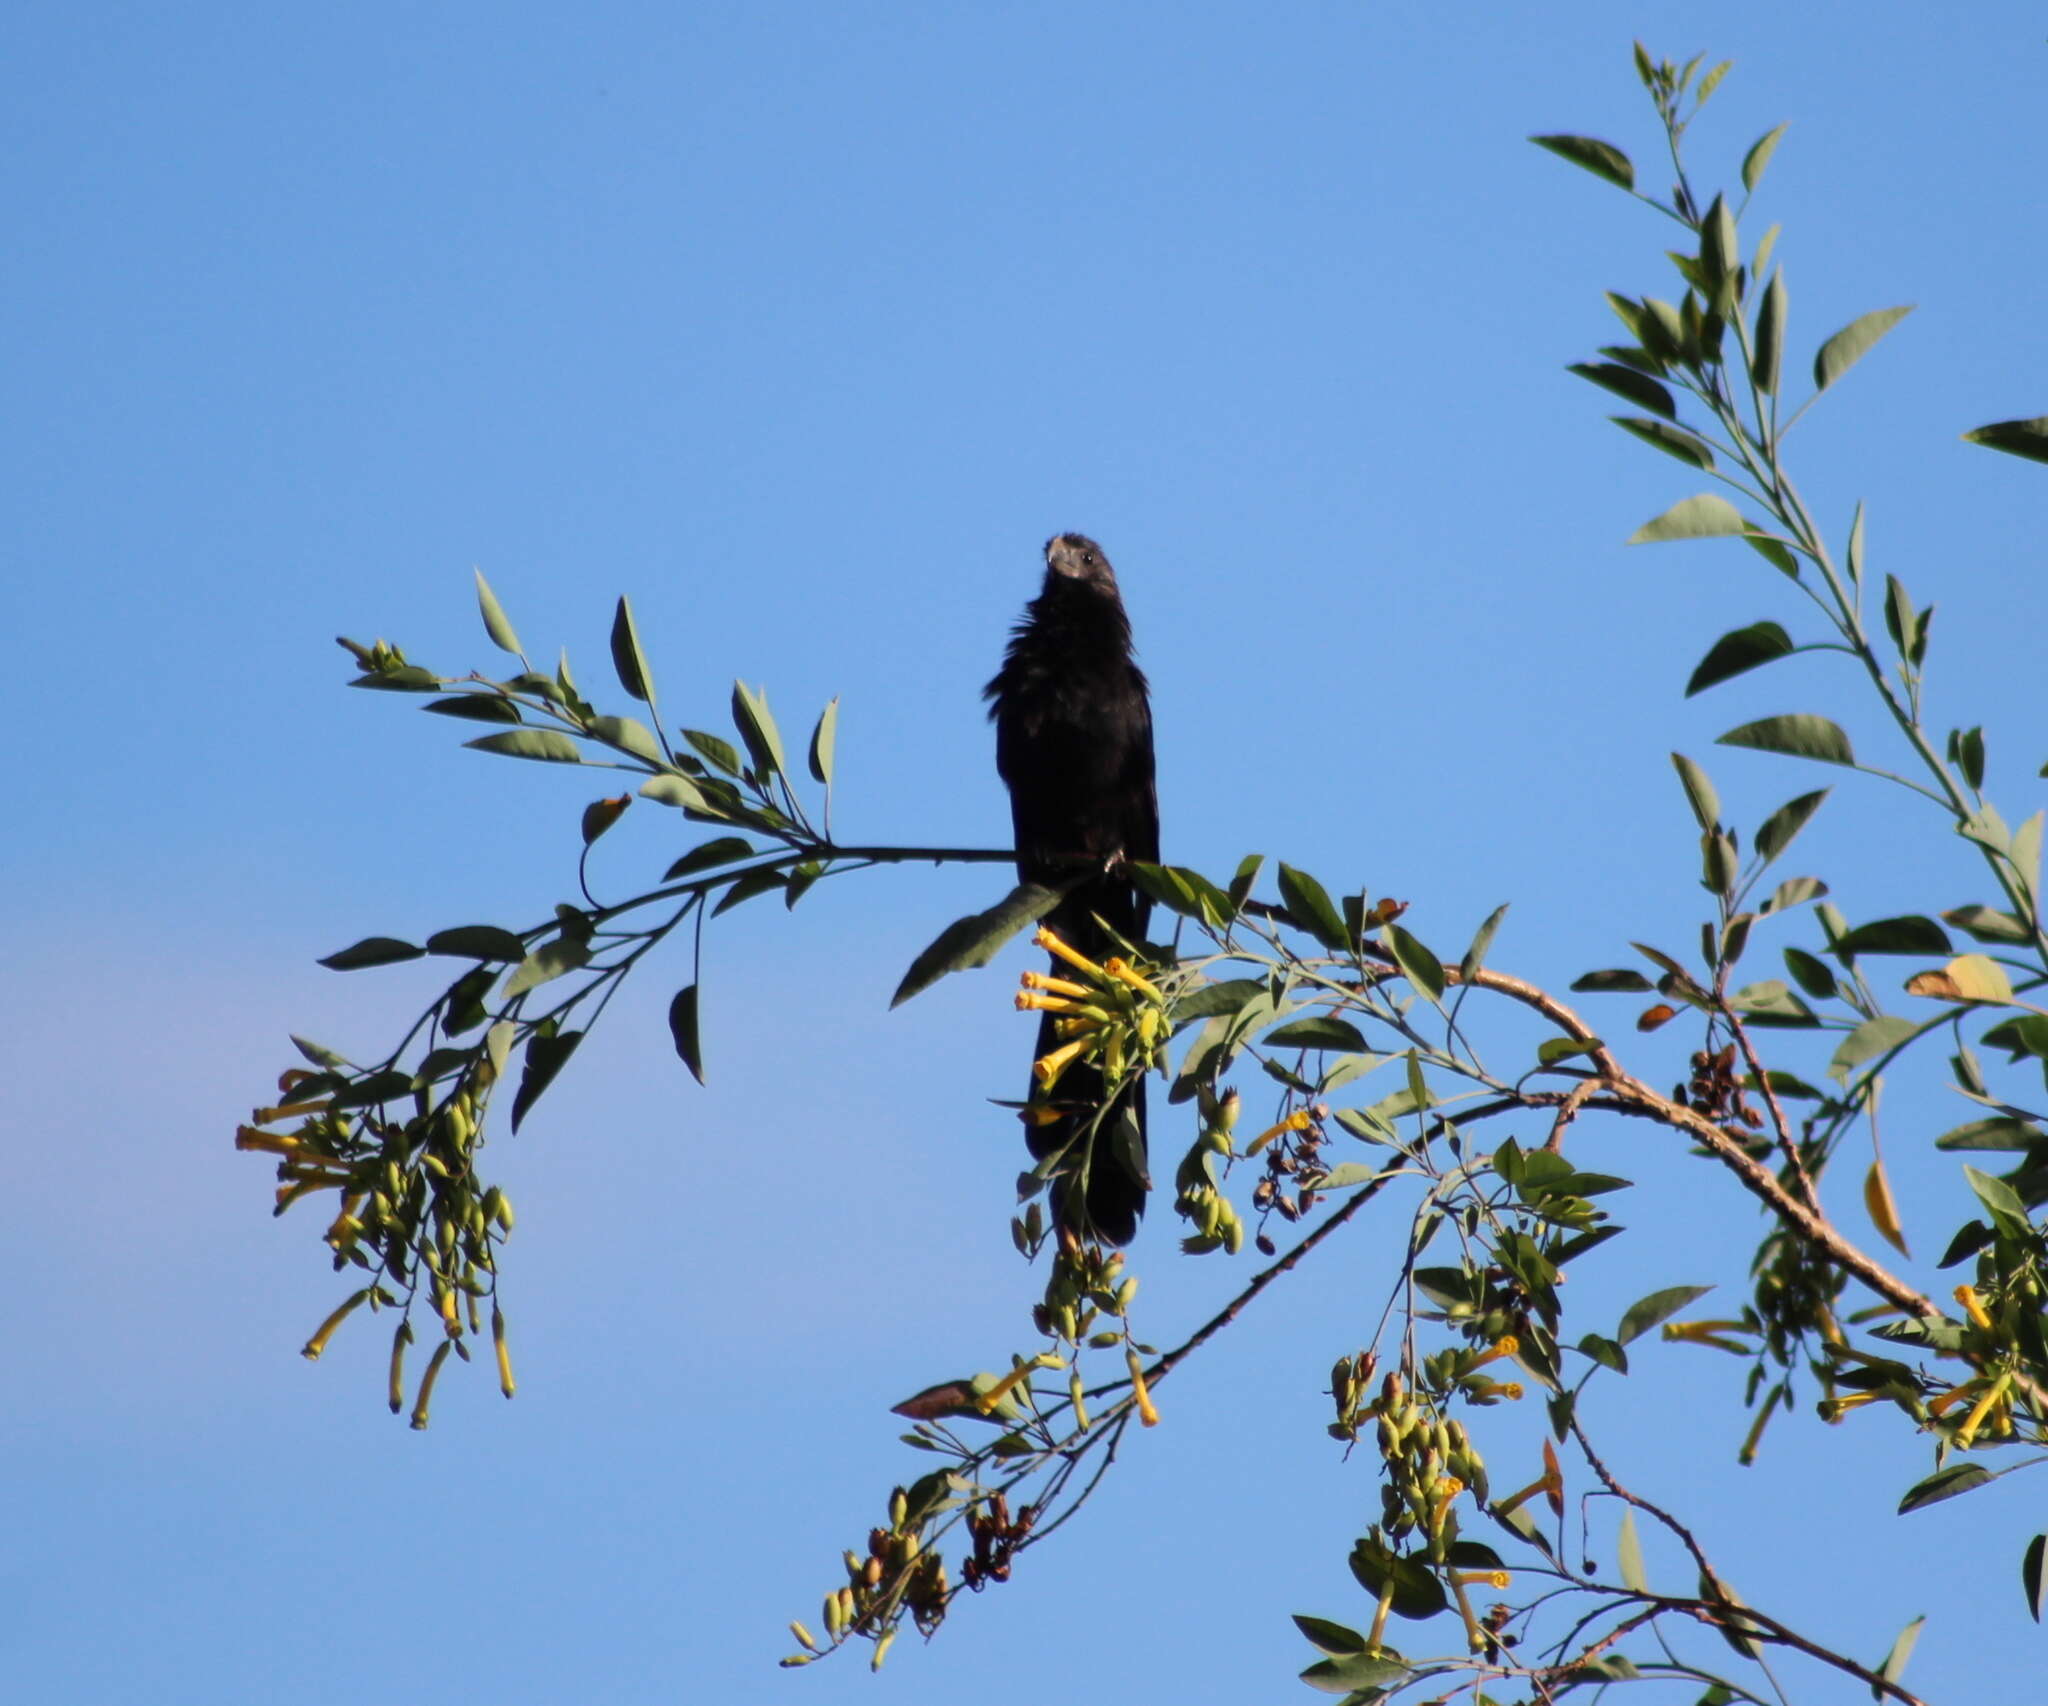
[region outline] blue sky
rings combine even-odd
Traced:
[[[0,1669],[38,1700],[322,1704],[374,1687],[500,1702],[805,1699],[1286,1698],[1305,1653],[1285,1614],[1365,1615],[1342,1559],[1376,1499],[1322,1437],[1324,1370],[1372,1328],[1395,1220],[1371,1221],[1160,1394],[1166,1412],[1086,1519],[877,1681],[844,1661],[791,1678],[772,1665],[909,1462],[888,1404],[1025,1347],[1032,1281],[1006,1243],[1015,1127],[983,1098],[1013,1093],[1029,1040],[998,971],[884,1011],[899,971],[941,922],[992,897],[988,871],[887,872],[719,921],[706,975],[708,1090],[674,1064],[660,1016],[680,965],[653,968],[498,1162],[522,1213],[508,1264],[521,1397],[450,1376],[425,1436],[385,1415],[373,1336],[345,1334],[318,1368],[294,1353],[335,1295],[311,1218],[268,1219],[268,1171],[228,1142],[301,1033],[371,1048],[427,986],[403,970],[337,978],[311,961],[360,935],[536,917],[568,893],[588,779],[478,756],[401,700],[349,693],[333,634],[384,635],[448,674],[491,664],[470,591],[480,565],[537,654],[563,644],[597,684],[613,598],[630,593],[673,719],[715,722],[734,674],[765,683],[788,725],[841,695],[840,825],[873,840],[1001,845],[1008,825],[978,696],[1053,530],[1094,532],[1117,561],[1155,692],[1167,857],[1215,871],[1252,849],[1413,902],[1416,931],[1453,953],[1492,906],[1514,902],[1493,961],[1549,984],[1694,931],[1694,836],[1665,753],[1705,755],[1738,822],[1815,783],[1788,762],[1709,749],[1737,721],[1794,707],[1864,717],[1850,683],[1810,659],[1687,703],[1679,687],[1715,633],[1788,610],[1739,547],[1623,548],[1634,526],[1694,488],[1562,369],[1613,335],[1600,290],[1666,288],[1662,222],[1525,143],[1531,131],[1590,130],[1654,157],[1627,44],[1738,61],[1693,137],[1700,178],[1727,178],[1755,135],[1791,118],[1757,213],[1784,223],[1795,357],[1866,308],[1920,307],[1799,433],[1801,483],[1838,540],[1866,496],[1873,564],[1935,602],[1934,719],[1991,729],[1992,791],[2015,821],[2039,804],[2040,470],[1960,444],[1962,429],[2048,408],[2037,129],[2048,43],[2033,7],[1717,8],[1591,4],[1461,19],[1418,6],[474,6],[421,8],[70,7],[17,23],[6,60],[8,409],[0,589],[16,733],[3,757],[12,974],[0,1002],[14,1160],[0,1259],[11,1309]],[[1759,1468],[1738,1474],[1732,1364],[1671,1347],[1607,1396],[1661,1420],[1632,1467],[1695,1516],[1744,1594],[1873,1659],[1910,1616],[1931,1615],[1911,1679],[1933,1698],[2006,1697],[2042,1663],[2015,1581],[2039,1492],[2024,1479],[1902,1520],[1888,1512],[1927,1454],[1893,1429],[1780,1425]],[[1639,1179],[1600,1299],[1727,1273],[1757,1224],[1640,1132],[1580,1129],[1587,1163]],[[1848,780],[1801,847],[1854,920],[1985,897],[1954,838]],[[1902,1087],[1886,1128],[1915,1249],[1940,1248],[1964,1197],[1924,1140],[1964,1115]],[[1177,1260],[1161,1213],[1134,1253],[1161,1343],[1212,1308],[1230,1275]],[[679,846],[650,807],[604,845],[619,890]],[[1673,1031],[1630,1056],[1669,1078],[1690,1044]]]

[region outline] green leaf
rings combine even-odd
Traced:
[[[1203,984],[1177,1003],[1173,1010],[1176,1024],[1238,1012],[1252,1000],[1265,994],[1267,986],[1264,979],[1235,979]]]
[[[1626,542],[1630,545],[1743,534],[1748,527],[1735,507],[1715,493],[1702,493],[1686,499],[1639,528]]]
[[[1710,471],[1717,465],[1710,445],[1692,432],[1674,424],[1648,417],[1610,416],[1614,423],[1640,440],[1694,468]]]
[[[987,964],[1007,941],[1053,909],[1062,897],[1058,889],[1028,883],[1019,885],[991,909],[960,919],[947,927],[913,962],[892,997],[891,1006],[898,1006],[950,973]]]
[[[2048,416],[2029,419],[2018,419],[1987,424],[1962,434],[1965,441],[2038,462],[2048,462]]]
[[[1318,1661],[1300,1673],[1300,1679],[1312,1688],[1324,1693],[1351,1696],[1364,1700],[1376,1699],[1386,1684],[1396,1682],[1411,1674],[1410,1667],[1384,1654],[1369,1656],[1361,1652]]]
[[[562,934],[544,943],[525,956],[506,981],[501,992],[504,1000],[508,1001],[587,963],[591,957],[591,950],[587,942]]]
[[[1753,533],[1743,535],[1745,543],[1788,578],[1799,580],[1798,562],[1792,551],[1781,541],[1776,538]]]
[[[1222,925],[1235,911],[1226,895],[1198,873],[1184,867],[1168,867],[1133,860],[1125,866],[1133,884],[1153,899],[1179,914],[1212,925]]]
[[[813,779],[822,785],[829,785],[831,781],[839,698],[834,697],[823,710],[814,728],[808,751],[808,766]]]
[[[1485,956],[1509,906],[1505,903],[1493,911],[1479,928],[1459,965],[1460,983],[1469,984],[1483,965]]]
[[[735,724],[752,759],[755,770],[763,776],[785,775],[787,771],[778,730],[767,703],[765,693],[748,689],[743,682],[735,681],[732,697],[732,713]]]
[[[353,1064],[334,1051],[296,1034],[290,1034],[290,1040],[294,1046],[312,1065],[326,1069],[346,1070]]]
[[[1757,831],[1754,840],[1755,850],[1764,865],[1774,861],[1810,821],[1826,798],[1829,791],[1824,789],[1804,794],[1786,803],[1771,814]]]
[[[1642,993],[1650,991],[1655,987],[1645,976],[1631,969],[1602,969],[1583,974],[1569,986],[1574,992],[1599,992]]]
[[[523,649],[512,626],[504,613],[486,579],[479,569],[474,571],[480,611],[488,637],[499,649],[514,655],[522,655]]]
[[[2048,1604],[2048,1562],[2048,1532],[2032,1538],[2024,1552],[2021,1574],[2022,1586],[2030,1616],[2037,1624],[2042,1621],[2044,1604]]]
[[[1342,919],[1325,889],[1315,877],[1282,862],[1278,865],[1277,882],[1283,905],[1293,923],[1332,951],[1343,952],[1350,946]]]
[[[1827,340],[1815,355],[1814,378],[1817,392],[1827,389],[1860,360],[1891,328],[1912,311],[1910,305],[1879,310],[1864,314]]]
[[[671,770],[652,777],[639,790],[639,794],[657,802],[714,817],[722,817],[696,782],[680,772]]]
[[[636,719],[628,717],[601,716],[594,719],[590,726],[593,735],[607,744],[645,762],[658,765],[666,764],[667,760],[652,732]]]
[[[323,966],[340,972],[400,962],[423,957],[425,949],[394,938],[375,936],[361,940],[347,948],[316,962]]]
[[[738,777],[743,772],[738,752],[731,744],[720,737],[703,731],[684,729],[682,732],[687,743],[714,768],[729,776]]]
[[[467,693],[434,700],[421,707],[424,711],[472,720],[500,723],[519,724],[522,720],[518,707],[509,700],[493,694]]]
[[[1782,953],[1789,973],[1807,995],[1816,999],[1830,999],[1838,993],[1838,981],[1831,969],[1821,960],[1805,950],[1795,947],[1786,947]]]
[[[716,917],[764,893],[786,890],[793,879],[790,873],[771,869],[756,869],[740,876],[725,891],[711,911],[710,916]]]
[[[1760,138],[1746,153],[1741,169],[1741,175],[1746,191],[1754,192],[1772,156],[1789,126],[1789,122],[1780,124]]]
[[[730,836],[721,836],[702,844],[675,861],[665,872],[662,881],[667,883],[702,870],[711,869],[753,856],[755,850],[742,838]]]
[[[1968,1492],[1993,1480],[1993,1474],[1976,1463],[1965,1462],[1950,1465],[1916,1482],[1901,1499],[1896,1513],[1902,1515]]]
[[[1779,884],[1759,910],[1764,916],[1781,911],[1828,894],[1827,886],[1820,879],[1808,876],[1788,878]]]
[[[1576,363],[1569,366],[1569,371],[1666,419],[1676,418],[1676,404],[1668,388],[1652,377],[1625,365],[1610,363]]]
[[[544,1026],[534,1034],[527,1046],[521,1079],[513,1104],[511,1127],[516,1134],[524,1118],[559,1073],[582,1039],[583,1033],[578,1031],[555,1034]]]
[[[1310,1015],[1285,1022],[1266,1034],[1263,1041],[1266,1046],[1274,1048],[1299,1048],[1356,1053],[1367,1052],[1366,1040],[1356,1027],[1346,1020],[1330,1015]]]
[[[1703,831],[1712,832],[1719,822],[1719,803],[1716,791],[1703,769],[1683,754],[1672,752],[1670,757],[1680,779],[1695,819]]]
[[[1845,1037],[1829,1063],[1829,1076],[1845,1082],[1849,1072],[1866,1061],[1887,1053],[1915,1035],[1921,1028],[1909,1019],[1891,1015],[1879,1015],[1861,1023]]]
[[[694,982],[680,989],[672,1000],[668,1012],[668,1022],[676,1054],[700,1085],[705,1083],[700,1046],[698,1018],[698,984]]]
[[[583,762],[582,753],[570,737],[558,731],[546,729],[522,728],[469,740],[464,745],[479,750],[526,759],[579,764]]]
[[[1314,1645],[1327,1654],[1342,1656],[1363,1651],[1366,1644],[1364,1637],[1346,1626],[1311,1616],[1295,1613],[1293,1620],[1304,1636]]]
[[[1948,753],[1950,760],[1958,765],[1972,790],[1982,789],[1985,770],[1985,748],[1982,727],[1978,726],[1969,729],[1952,731],[1948,742]]]
[[[1785,630],[1776,622],[1762,621],[1727,633],[1717,640],[1694,671],[1685,688],[1686,697],[1691,697],[1713,685],[1790,654],[1795,649]]]
[[[1635,181],[1633,166],[1628,156],[1617,147],[1595,138],[1566,134],[1533,135],[1529,140],[1558,156],[1625,190],[1633,190]]]
[[[436,932],[427,939],[425,951],[435,954],[511,963],[521,961],[527,953],[522,939],[512,932],[491,925],[470,925]]]
[[[1837,951],[1848,953],[1925,955],[1951,953],[1951,943],[1945,932],[1929,918],[1908,915],[1872,922],[1852,929],[1832,945]]]
[[[1599,1039],[1581,1039],[1569,1037],[1554,1037],[1545,1040],[1539,1044],[1537,1053],[1539,1064],[1545,1066],[1553,1065],[1562,1060],[1593,1053],[1603,1046]]]
[[[1624,1313],[1616,1330],[1615,1338],[1623,1345],[1630,1343],[1714,1288],[1710,1284],[1664,1288],[1641,1298]]]
[[[1797,713],[1780,715],[1745,724],[1718,737],[1717,743],[1808,758],[1817,761],[1853,766],[1855,762],[1848,735],[1828,718],[1812,714]]]
[[[623,689],[631,696],[651,706],[654,702],[653,680],[640,643],[629,600],[622,595],[618,602],[610,635],[610,647],[615,671]]]
[[[2007,1116],[1999,1116],[1972,1121],[1944,1133],[1935,1140],[1935,1149],[1944,1151],[1979,1150],[2012,1152],[2027,1150],[2048,1136],[2041,1126],[2028,1121]]]
[[[2023,945],[2032,941],[2032,931],[2026,923],[2013,914],[1986,906],[1973,904],[1944,912],[1942,916],[1945,921],[1980,941],[1999,944]]]
[[[1639,1594],[1648,1594],[1650,1590],[1632,1510],[1625,1507],[1622,1513],[1617,1539],[1616,1556],[1617,1569],[1624,1586]]]
[[[2022,1228],[2029,1225],[2027,1206],[2021,1196],[2005,1181],[1966,1164],[1963,1169],[1966,1180],[1983,1205],[1998,1219],[2014,1221]]]
[[[1398,924],[1389,924],[1387,928],[1387,941],[1396,961],[1412,986],[1434,1003],[1440,1004],[1446,985],[1445,970],[1432,952]]]
[[[1751,374],[1758,391],[1768,395],[1778,390],[1788,306],[1783,272],[1781,267],[1774,272],[1756,314]]]

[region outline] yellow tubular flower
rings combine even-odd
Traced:
[[[1973,1286],[1966,1284],[1955,1287],[1955,1300],[1963,1306],[1973,1324],[1983,1331],[1993,1330],[1993,1323]]]
[[[1519,1340],[1511,1334],[1502,1337],[1485,1353],[1474,1360],[1467,1369],[1468,1373],[1502,1358],[1512,1357],[1519,1351]]]
[[[1099,981],[1107,976],[1103,967],[1074,950],[1048,928],[1040,925],[1034,933],[1034,943],[1085,974]]]
[[[1164,997],[1155,986],[1135,971],[1121,958],[1113,957],[1106,961],[1103,969],[1112,977],[1144,996],[1151,1002],[1164,1005]]]
[[[1030,971],[1021,973],[1020,983],[1025,989],[1045,991],[1083,1000],[1091,993],[1085,986],[1074,982]]]
[[[2011,1381],[2010,1373],[2001,1373],[1986,1389],[1958,1431],[1955,1442],[1960,1449],[1970,1449],[1986,1419],[2006,1395]]]
[[[1127,1364],[1132,1384],[1134,1401],[1142,1425],[1149,1428],[1158,1424],[1159,1414],[1151,1399],[1139,1354],[1133,1349],[1127,1353]]]
[[[1034,1072],[1041,1087],[1050,1089],[1069,1065],[1089,1047],[1089,1038],[1079,1038],[1062,1046],[1035,1062]]]

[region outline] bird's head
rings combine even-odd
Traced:
[[[1115,575],[1103,549],[1091,539],[1077,533],[1064,533],[1049,540],[1045,548],[1045,558],[1049,577],[1092,586],[1114,594],[1118,588]]]

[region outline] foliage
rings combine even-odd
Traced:
[[[1635,50],[1676,175],[1667,198],[1645,192],[1621,148],[1569,134],[1534,139],[1680,227],[1676,299],[1609,293],[1624,338],[1571,370],[1626,402],[1619,426],[1713,482],[1639,528],[1637,543],[1734,538],[1769,566],[1781,611],[1731,629],[1705,650],[1688,694],[1808,652],[1839,658],[1868,699],[1867,727],[1800,710],[1733,727],[1719,744],[1830,767],[1892,790],[1896,831],[1959,835],[1981,862],[1981,899],[1852,924],[1820,877],[1780,871],[1830,789],[1800,791],[1744,835],[1700,762],[1674,753],[1707,899],[1697,953],[1631,943],[1640,964],[1588,971],[1575,991],[1652,997],[1633,1027],[1697,1026],[1690,1081],[1664,1094],[1630,1071],[1604,1032],[1555,995],[1489,965],[1500,908],[1451,960],[1411,932],[1407,903],[1330,889],[1311,873],[1251,855],[1224,881],[1162,863],[1131,874],[1177,922],[1176,940],[1097,965],[1039,933],[1064,965],[1026,978],[1017,1005],[1057,1013],[1064,1041],[1042,1073],[1083,1052],[1105,1063],[1105,1082],[1156,1069],[1193,1120],[1170,1191],[1187,1256],[1268,1260],[1200,1331],[1163,1353],[1141,1337],[1128,1262],[1047,1219],[1044,1164],[1022,1177],[1013,1241],[1046,1271],[1029,1344],[998,1371],[941,1381],[898,1407],[931,1470],[896,1489],[788,1665],[866,1641],[877,1666],[904,1620],[931,1634],[966,1590],[1001,1582],[1099,1486],[1132,1426],[1158,1423],[1157,1389],[1285,1275],[1377,1202],[1408,1222],[1374,1342],[1340,1348],[1330,1372],[1331,1436],[1378,1466],[1380,1515],[1350,1551],[1363,1627],[1298,1617],[1318,1657],[1303,1680],[1348,1702],[1517,1689],[1532,1700],[1641,1680],[1683,1684],[1705,1703],[1762,1699],[1772,1650],[1795,1651],[1900,1701],[1916,1623],[1871,1667],[1741,1598],[1681,1519],[1629,1490],[1594,1435],[1628,1412],[1611,1391],[1648,1335],[1737,1356],[1753,1415],[1743,1460],[1810,1389],[1822,1423],[1906,1426],[1928,1437],[1935,1467],[1900,1495],[1902,1513],[1987,1486],[2048,1448],[2046,1122],[2025,1085],[2048,1066],[2048,940],[2040,899],[2041,814],[2013,828],[1987,795],[1983,729],[1935,730],[1923,708],[1933,611],[1871,565],[1860,506],[1837,546],[1795,487],[1784,452],[1795,425],[1908,311],[1879,308],[1820,342],[1802,401],[1788,398],[1789,298],[1773,227],[1751,241],[1742,222],[1785,127],[1747,151],[1740,197],[1696,191],[1683,160],[1685,132],[1728,68],[1663,63]],[[477,1172],[493,1090],[519,1064],[509,1123],[515,1130],[640,959],[670,934],[770,893],[792,908],[813,883],[886,862],[1010,860],[1008,851],[839,845],[830,832],[834,708],[819,717],[798,779],[763,693],[734,686],[733,735],[662,730],[650,668],[623,600],[611,636],[616,677],[649,719],[598,713],[562,665],[539,673],[480,576],[485,630],[521,667],[508,679],[439,677],[385,644],[350,646],[366,688],[431,695],[428,712],[499,725],[468,744],[499,755],[633,772],[638,792],[599,798],[583,814],[585,851],[640,797],[715,830],[642,895],[603,905],[589,892],[521,931],[469,924],[413,942],[373,936],[323,962],[342,971],[438,954],[467,964],[392,1051],[363,1067],[313,1043],[237,1141],[280,1156],[278,1210],[332,1189],[340,1208],[322,1235],[335,1265],[367,1275],[306,1345],[313,1357],[357,1307],[396,1312],[388,1401],[423,1428],[435,1377],[490,1315],[502,1387],[513,1391],[497,1282],[512,1208]],[[1681,1318],[1709,1287],[1664,1278],[1615,1322],[1567,1321],[1568,1271],[1624,1234],[1607,1207],[1631,1182],[1578,1167],[1567,1151],[1576,1120],[1606,1113],[1681,1138],[1707,1180],[1746,1190],[1768,1213],[1743,1305],[1719,1318]],[[1977,1206],[1938,1264],[1959,1271],[1948,1308],[1898,1276],[1822,1195],[1844,1173],[1877,1239],[1906,1253],[1874,1117],[1888,1075],[1946,1068],[1970,1115],[1932,1143],[2003,1170],[1963,1167]],[[1025,886],[945,930],[910,966],[897,1000],[993,955],[1059,898]],[[1550,1425],[1537,1462],[1488,1461],[1486,1410],[1536,1395]],[[1612,1572],[1569,1560],[1568,1513],[1613,1513]],[[1665,1528],[1691,1557],[1694,1581],[1652,1583],[1637,1521]],[[2048,433],[2039,420],[1980,427],[1973,441],[2042,461]],[[669,1007],[677,1055],[701,1079],[694,974]],[[1234,1075],[1275,1087],[1275,1116],[1247,1138]],[[417,1304],[441,1339],[416,1385],[403,1369]],[[1739,1663],[1730,1674],[1682,1637],[1688,1623],[1713,1631]],[[2040,1614],[2046,1539],[2020,1560],[2029,1606]],[[1511,1008],[1542,1021],[1537,1045],[1480,1043],[1517,1035]],[[1489,1130],[1534,1115],[1544,1136],[1532,1145]],[[1738,978],[1771,945],[1784,973]]]

